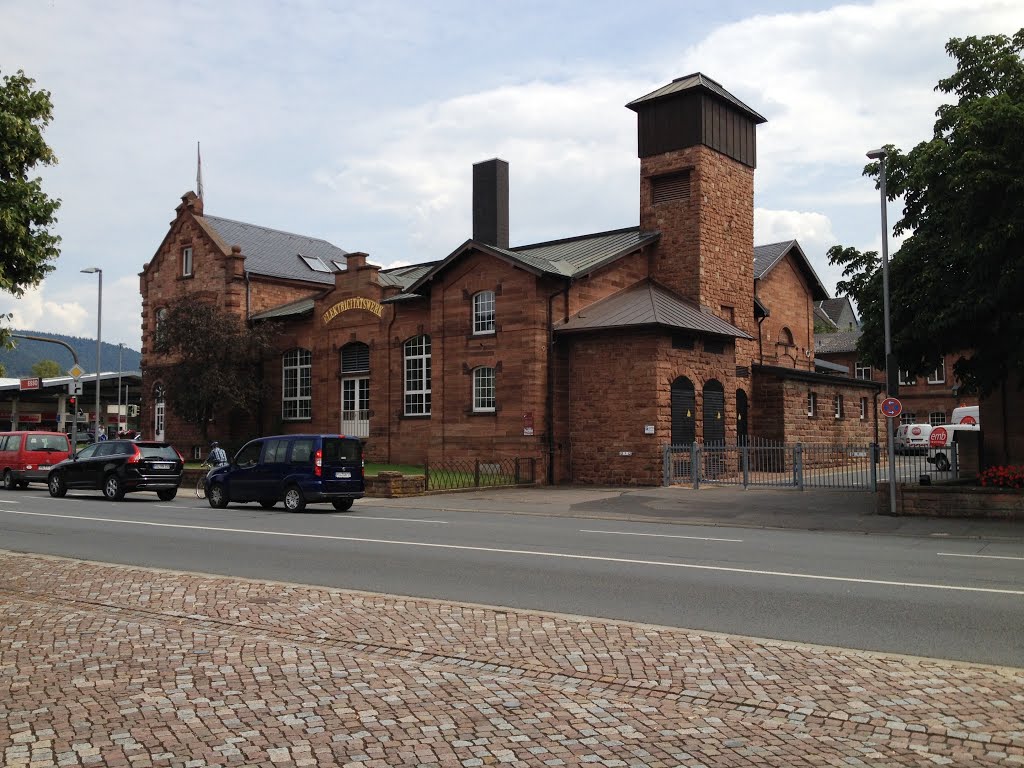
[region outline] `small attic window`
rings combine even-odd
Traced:
[[[342,272],[347,270],[347,261],[339,260],[332,260],[331,263],[335,267],[335,271]]]
[[[674,201],[685,201],[690,199],[690,170],[654,177],[652,181],[652,201],[654,205]]]
[[[319,272],[329,273],[333,271],[318,257],[312,256],[305,256],[299,253],[299,258],[303,260],[310,269]]]

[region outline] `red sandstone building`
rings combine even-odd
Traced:
[[[198,294],[256,322],[273,319],[283,327],[275,357],[264,362],[277,389],[263,413],[218,421],[218,436],[233,447],[258,433],[339,431],[365,437],[368,460],[415,464],[465,458],[534,458],[543,469],[539,480],[555,483],[659,484],[664,445],[738,441],[752,436],[787,442],[870,442],[877,433],[877,383],[815,372],[814,303],[828,296],[796,241],[753,248],[756,127],[764,118],[699,72],[675,81],[626,105],[639,115],[639,226],[520,246],[509,244],[508,164],[497,159],[473,166],[473,236],[437,262],[386,270],[370,264],[366,253],[348,253],[324,241],[206,215],[195,193],[186,194],[160,247],[140,275],[143,301],[143,373],[151,392],[143,422],[184,451],[198,447],[198,431],[164,410],[163,361],[153,354],[151,342],[162,308],[184,293]]]

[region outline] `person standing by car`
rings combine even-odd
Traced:
[[[205,462],[214,468],[226,465],[229,463],[227,455],[224,449],[220,447],[219,442],[215,441],[211,441],[211,450]]]

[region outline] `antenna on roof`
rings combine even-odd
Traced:
[[[203,195],[202,172],[201,165],[200,144],[197,140],[197,166],[196,189],[196,196],[202,199]]]

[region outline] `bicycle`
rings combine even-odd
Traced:
[[[201,473],[197,480],[195,491],[196,497],[200,499],[205,498],[206,494],[205,489],[205,481],[206,475]],[[205,461],[200,464],[200,469],[206,469],[207,471],[213,466]]]

